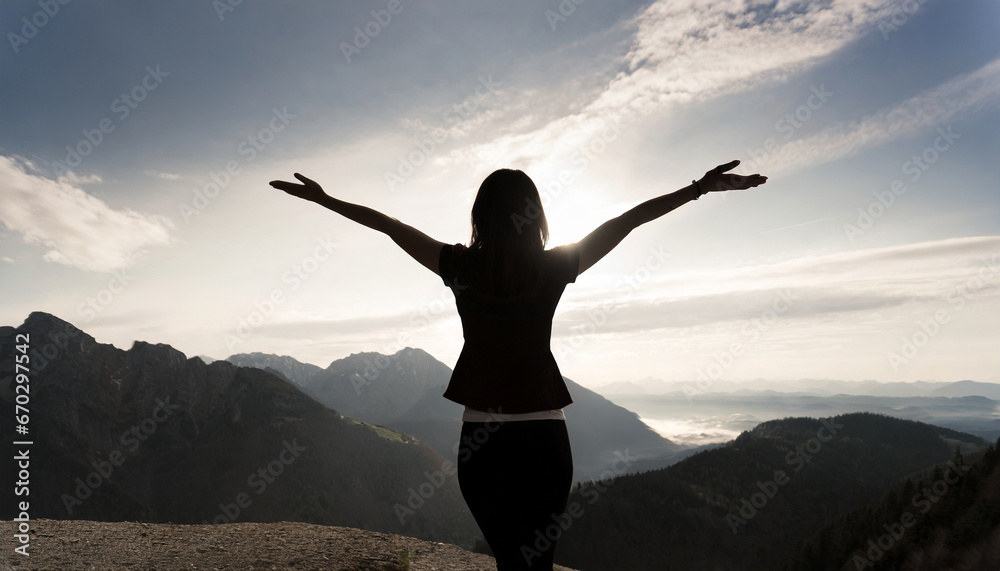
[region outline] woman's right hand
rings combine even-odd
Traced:
[[[744,190],[764,184],[768,178],[757,174],[748,175],[730,174],[725,174],[741,163],[738,159],[731,162],[721,165],[709,171],[698,181],[698,185],[703,192],[718,192],[730,190]]]

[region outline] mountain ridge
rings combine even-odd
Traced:
[[[310,396],[283,372],[189,358],[168,345],[136,341],[127,351],[106,345],[54,316],[35,312],[19,327],[0,327],[0,370],[12,371],[15,335],[29,332],[32,359],[33,455],[46,458],[46,469],[32,476],[32,517],[55,515],[83,519],[207,522],[291,520],[397,533],[472,546],[476,531],[445,456],[404,432],[354,419]],[[871,413],[853,413],[822,418],[784,418],[761,423],[729,443],[696,453],[671,467],[641,472],[628,470],[642,463],[632,449],[610,449],[604,470],[574,487],[566,516],[557,523],[565,529],[556,561],[584,568],[771,569],[783,560],[786,547],[802,545],[828,522],[874,503],[905,478],[921,477],[957,452],[971,459],[986,442],[958,431]],[[425,422],[438,404],[447,366],[414,349],[402,355],[357,354],[350,362],[328,367],[352,395],[359,376],[371,398],[414,375],[435,371],[400,409],[401,422]],[[596,431],[622,417],[638,423],[637,415],[592,392],[573,393],[579,411],[589,404],[610,414],[586,423]],[[12,407],[14,377],[0,377],[0,406]],[[431,418],[443,433],[451,430],[446,418]],[[13,430],[13,419],[0,416],[0,430]],[[369,363],[380,373],[365,379]],[[293,359],[269,363],[289,368]]]
[[[607,481],[584,483],[571,493],[570,504],[579,506],[580,517],[573,520],[560,541],[559,563],[591,569],[692,569],[770,570],[778,568],[787,555],[787,548],[809,538],[828,521],[876,501],[899,480],[949,460],[954,452],[950,441],[961,441],[980,451],[988,445],[978,437],[921,423],[864,412],[820,419],[796,417],[766,422],[727,444],[695,454],[667,468],[620,476]],[[630,545],[627,550],[608,547]]]
[[[272,373],[223,361],[206,364],[167,345],[136,341],[128,351],[104,344],[55,316],[33,311],[21,326],[0,328],[0,367],[14,372],[15,337],[26,333],[32,368],[30,376],[32,454],[45,459],[45,469],[31,472],[31,512],[34,517],[190,523],[203,522],[291,520],[371,529],[472,545],[478,532],[444,457],[407,435],[351,419],[327,407]],[[0,404],[12,410],[15,380],[13,375],[0,377]],[[413,496],[429,478],[432,474],[434,487],[428,497]],[[0,430],[13,435],[13,417],[1,415]],[[11,520],[13,506],[6,503],[0,508],[3,517]]]
[[[425,442],[448,459],[456,455],[463,406],[442,397],[451,375],[449,367],[422,349],[407,347],[391,355],[369,352],[356,353],[346,358],[333,361],[325,370],[306,369],[307,377],[295,377],[304,371],[294,358],[263,354],[238,354],[228,358],[243,365],[266,367],[279,363],[282,372],[289,375],[289,380],[326,405],[354,418],[410,434]],[[655,461],[658,465],[667,464],[686,449],[657,433],[642,422],[637,414],[564,377],[574,403],[566,408],[567,426],[573,451],[576,481],[597,478],[617,460],[615,453],[626,450],[645,461]]]
[[[983,382],[970,380],[942,381],[881,382],[873,380],[855,381],[804,379],[797,381],[774,381],[763,379],[740,382],[717,380],[706,390],[701,390],[695,380],[684,382],[670,382],[659,379],[648,378],[635,381],[618,381],[605,384],[595,388],[597,392],[613,397],[624,396],[660,396],[677,394],[691,396],[757,394],[769,393],[808,396],[834,396],[839,394],[880,397],[984,396],[993,400],[1000,400],[1000,383]]]

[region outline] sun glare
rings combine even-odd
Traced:
[[[576,186],[547,201],[543,200],[550,233],[549,245],[553,247],[579,241],[605,221],[620,214],[611,207],[602,192],[581,186]]]

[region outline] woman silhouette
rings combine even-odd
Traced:
[[[443,397],[465,405],[459,451],[458,479],[464,497],[494,555],[498,569],[551,569],[558,530],[565,526],[565,511],[572,478],[572,459],[563,410],[572,401],[550,349],[551,319],[565,286],[611,251],[631,230],[709,192],[747,189],[765,183],[766,176],[725,174],[740,162],[735,160],[707,172],[701,179],[681,189],[647,201],[601,225],[579,242],[545,250],[549,230],[538,192],[530,178],[520,170],[500,169],[489,175],[481,185],[472,209],[472,234],[469,246],[444,244],[399,221],[370,208],[341,201],[326,194],[319,184],[297,173],[293,175],[303,184],[273,180],[270,185],[294,196],[314,202],[368,227],[386,234],[410,256],[437,275],[454,291],[466,341]]]

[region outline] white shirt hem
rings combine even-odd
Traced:
[[[557,409],[514,414],[480,411],[466,406],[463,413],[462,418],[462,422],[500,422],[536,420],[561,420],[565,421],[565,415],[563,409]]]

